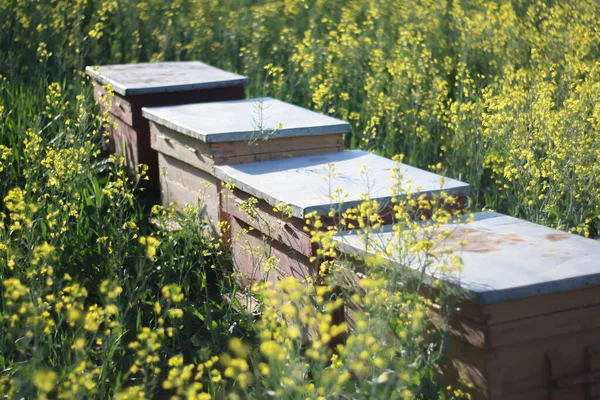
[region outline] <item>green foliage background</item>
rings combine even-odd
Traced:
[[[98,155],[103,120],[90,98],[91,87],[82,70],[88,65],[170,60],[200,60],[250,77],[249,96],[272,96],[349,121],[353,126],[346,147],[360,147],[387,156],[404,153],[404,162],[468,182],[473,186],[472,209],[491,208],[536,222],[597,238],[600,220],[600,3],[593,0],[573,1],[343,0],[148,0],[3,0],[0,4],[0,200],[0,276],[3,282],[0,345],[0,388],[11,387],[22,395],[42,397],[28,379],[53,377],[40,366],[56,367],[63,396],[107,396],[129,387],[130,367],[138,364],[124,343],[160,341],[159,362],[145,362],[136,382],[151,397],[169,367],[181,375],[178,354],[183,353],[186,363],[210,363],[209,356],[225,350],[227,338],[235,333],[251,341],[251,321],[213,298],[230,282],[216,279],[212,266],[220,262],[220,247],[197,237],[202,221],[192,211],[178,234],[159,231],[160,247],[155,260],[147,257],[148,246],[138,240],[155,234],[146,222],[150,212],[121,171],[118,160],[104,160]],[[402,396],[442,394],[422,383],[431,379],[431,363],[410,375]],[[61,295],[71,299],[72,306],[106,326],[117,321],[115,328],[90,330],[65,310]],[[185,292],[186,300],[176,301],[161,289],[173,284]],[[224,392],[214,378],[200,378],[215,397]],[[100,281],[107,280],[114,289],[101,291]],[[183,309],[183,323],[174,312],[165,310]],[[85,381],[98,383],[86,393]],[[12,322],[12,315],[20,315],[21,324]],[[260,398],[267,386],[252,393]],[[176,328],[172,341],[166,328]],[[160,363],[163,375],[152,372]],[[102,313],[89,308],[100,303]],[[117,286],[123,293],[110,297]],[[11,278],[21,280],[26,292]]]
[[[70,89],[85,65],[168,60],[200,60],[251,77],[250,96],[269,95],[348,120],[354,126],[346,145],[365,148],[387,156],[404,152],[407,163],[426,168],[438,166],[439,171],[473,184],[476,208],[488,207],[553,226],[596,236],[599,211],[598,144],[599,22],[600,5],[595,1],[362,1],[232,1],[180,0],[170,1],[41,1],[5,0],[0,7],[2,25],[0,71],[10,85],[29,89],[45,79],[55,81]],[[33,119],[40,113],[30,104],[24,108],[12,99],[2,100],[9,109],[19,108],[19,116],[31,110]]]

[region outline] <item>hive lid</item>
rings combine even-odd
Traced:
[[[252,99],[161,107],[146,107],[142,109],[142,115],[149,120],[181,133],[206,142],[222,142],[260,140],[271,138],[306,136],[346,133],[350,130],[350,125],[346,122],[311,111],[282,101],[269,98]]]
[[[86,73],[94,79],[104,85],[111,84],[115,92],[124,96],[130,96],[171,92],[178,92],[199,89],[207,89],[243,85],[248,85],[248,78],[196,61],[190,62],[171,62],[107,65],[96,67],[86,66]]]
[[[396,163],[389,159],[359,150],[348,151],[237,165],[215,166],[215,175],[224,182],[231,181],[239,189],[267,202],[274,207],[281,202],[291,206],[293,216],[303,218],[309,213],[315,211],[321,215],[325,215],[330,211],[332,203],[329,196],[335,189],[342,189],[347,196],[342,206],[336,204],[335,209],[346,209],[357,205],[363,200],[363,193],[369,192],[372,199],[376,199],[383,205],[390,202],[392,197],[391,188],[397,183],[391,177],[391,169],[397,167]],[[442,190],[441,176],[416,168],[401,164],[400,171],[406,183],[410,178],[412,188],[422,187],[419,193],[429,194],[437,193]],[[467,195],[470,188],[468,184],[445,178],[443,188],[447,193],[455,195]],[[329,174],[327,169],[328,163],[334,163],[337,176],[330,181],[326,179]],[[367,174],[361,174],[362,167],[367,166]]]
[[[466,297],[483,304],[490,304],[523,298],[531,296],[577,289],[587,286],[600,284],[600,242],[493,212],[475,213],[475,221],[468,223],[443,225],[440,230],[451,229],[455,238],[437,244],[442,248],[449,246],[454,249],[454,253],[462,257],[463,271],[459,275],[435,277],[457,284],[464,289]],[[364,246],[359,234],[340,234],[336,239],[342,252],[350,254],[364,254]],[[379,246],[384,246],[392,240],[394,235],[389,226],[376,236]],[[467,245],[461,249],[458,242],[467,239]]]

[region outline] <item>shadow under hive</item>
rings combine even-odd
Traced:
[[[149,166],[148,174],[150,184],[158,183],[158,165],[157,154],[150,146],[150,135],[148,121],[142,117],[142,107],[151,106],[163,106],[214,101],[243,99],[248,81],[246,77],[225,71],[200,62],[171,62],[110,65],[86,68],[86,73],[92,78],[94,86],[94,97],[101,107],[108,110],[115,124],[110,127],[108,150],[124,155],[131,176],[135,178],[138,165],[142,163]],[[111,85],[115,94],[107,103],[103,101],[106,97],[107,92],[104,85]]]
[[[600,242],[545,227],[493,212],[477,213],[474,223],[442,225],[440,231],[451,230],[454,238],[437,245],[452,246],[463,259],[463,270],[460,276],[429,276],[429,282],[436,278],[443,279],[460,288],[460,311],[451,318],[448,360],[444,373],[444,380],[451,384],[459,377],[474,384],[473,399],[539,400],[593,399],[600,395]],[[341,251],[349,255],[365,255],[365,243],[357,233],[336,237]],[[377,235],[376,242],[383,247],[395,237],[389,230]],[[467,239],[467,245],[461,248],[457,242]]]
[[[245,100],[147,108],[143,108],[143,116],[150,121],[151,147],[159,153],[160,180],[164,206],[173,203],[177,209],[189,204],[205,206],[209,224],[215,230],[220,219],[219,200],[222,183],[213,175],[216,165],[254,163],[266,160],[273,160],[311,154],[343,151],[344,136],[351,128],[346,122],[277,100],[269,98]]]

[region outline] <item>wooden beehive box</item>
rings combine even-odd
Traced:
[[[248,81],[246,77],[228,72],[203,63],[195,62],[170,62],[109,65],[86,68],[86,72],[92,78],[94,86],[94,97],[103,108],[107,107],[116,125],[110,128],[109,142],[107,148],[126,157],[127,165],[133,178],[140,162],[149,166],[148,175],[151,183],[158,184],[158,165],[157,154],[150,147],[149,121],[142,117],[142,106],[163,106],[214,101],[243,99]],[[106,94],[105,85],[112,85],[114,97],[106,104],[102,101]]]
[[[457,225],[449,224],[441,228],[454,230],[454,238],[443,244],[452,246],[463,259],[464,269],[460,276],[444,277],[462,288],[461,311],[451,320],[448,360],[443,378],[454,383],[459,376],[474,385],[474,399],[540,400],[553,399],[591,399],[600,397],[600,242],[570,234],[493,212],[477,213],[474,222]],[[338,236],[340,250],[348,254],[364,254],[365,245],[358,234]],[[378,241],[384,245],[393,239],[393,233],[389,231],[378,235]],[[467,239],[467,245],[459,251],[458,240]]]
[[[253,163],[260,161],[287,158],[301,155],[343,151],[344,136],[350,129],[349,123],[277,100],[269,98],[255,99],[165,107],[143,108],[143,116],[150,121],[151,147],[159,153],[159,167],[162,172],[160,178],[164,204],[174,203],[178,208],[188,204],[197,204],[199,199],[206,206],[209,220],[214,227],[219,220],[219,201],[220,185],[213,172],[215,165]]]
[[[363,201],[363,194],[369,192],[371,198],[377,200],[381,206],[383,215],[387,213],[386,206],[390,204],[392,196],[391,188],[397,183],[391,176],[392,170],[398,165],[392,160],[359,150],[299,157],[241,165],[217,166],[214,173],[219,180],[232,182],[235,186],[234,191],[226,191],[221,198],[223,214],[230,215],[234,260],[244,286],[261,279],[275,281],[280,277],[293,276],[302,279],[314,277],[317,263],[309,261],[311,257],[316,256],[316,248],[309,234],[304,231],[306,216],[313,211],[324,218],[324,225],[335,223],[334,219],[326,218],[332,207],[339,212],[358,205]],[[439,175],[402,164],[400,170],[404,183],[411,181],[413,187],[420,187],[420,193],[433,196],[443,190],[462,199],[469,193],[469,185],[447,178],[443,187]],[[257,198],[256,215],[250,215],[241,208],[250,197]],[[332,200],[329,195],[340,189],[345,193],[343,202]],[[272,270],[265,272],[264,267],[270,256],[279,259]],[[273,209],[280,203],[290,206],[291,216]],[[334,163],[336,176],[330,180],[326,179],[330,174],[329,163]],[[363,166],[368,166],[367,172],[362,175]],[[269,238],[267,246],[263,244],[265,237]]]

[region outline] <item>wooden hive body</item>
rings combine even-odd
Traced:
[[[315,243],[311,243],[310,234],[304,231],[306,216],[313,212],[322,217],[325,226],[337,223],[335,219],[327,216],[332,208],[339,212],[362,203],[364,192],[371,192],[371,199],[376,199],[382,207],[384,219],[390,216],[389,205],[392,198],[391,188],[397,183],[391,176],[392,169],[399,166],[391,160],[359,150],[348,151],[242,165],[217,166],[214,174],[222,181],[229,181],[235,185],[234,191],[225,191],[221,199],[222,214],[230,216],[234,260],[244,286],[262,279],[274,282],[282,277],[293,276],[302,280],[315,277],[319,263],[309,259],[317,256]],[[448,178],[443,188],[438,175],[404,165],[399,165],[405,182],[412,181],[414,186],[421,186],[421,193],[433,195],[443,190],[463,199],[469,192],[469,185]],[[279,261],[274,269],[265,274],[264,265],[270,256],[276,257]],[[251,198],[257,199],[253,215],[243,210],[241,206]],[[331,199],[329,194],[340,188],[347,195],[342,203]],[[290,214],[273,210],[279,203],[289,206]],[[330,163],[334,163],[337,176],[328,181]],[[365,174],[361,174],[364,164],[370,168]],[[248,247],[261,249],[259,255]]]
[[[101,107],[108,110],[114,122],[114,126],[110,127],[109,142],[106,147],[109,151],[116,152],[126,157],[128,168],[134,178],[139,164],[143,163],[149,166],[148,174],[150,183],[158,183],[158,164],[157,155],[150,145],[150,130],[148,122],[142,115],[142,107],[165,106],[183,104],[216,101],[244,99],[248,78],[198,62],[161,62],[86,67],[86,73],[92,77],[94,87],[93,91],[95,100],[99,102]],[[104,85],[111,85],[115,93],[107,105],[103,101],[107,92]]]
[[[159,169],[166,172],[160,178],[164,205],[172,203],[178,208],[200,201],[206,206],[209,222],[214,229],[219,221],[219,196],[221,185],[214,175],[215,167],[227,164],[240,164],[287,158],[301,155],[343,151],[344,134],[349,131],[349,123],[280,101],[268,98],[244,100],[196,104],[167,107],[143,108],[143,116],[150,121],[151,147],[159,153]],[[259,123],[256,118],[263,118]]]
[[[459,304],[461,311],[453,316],[450,326],[448,362],[442,376],[450,383],[461,377],[474,385],[473,394],[475,399],[585,399],[598,397],[600,387],[600,243],[595,241],[495,213],[477,213],[475,222],[457,226],[445,226],[441,229],[455,229],[455,241],[466,239],[468,244],[457,252],[463,257],[464,269],[459,277],[446,277],[465,290]],[[341,251],[351,254],[361,253],[363,247],[359,235],[343,235],[338,238]],[[380,233],[380,240],[385,243],[391,239],[392,233]]]

